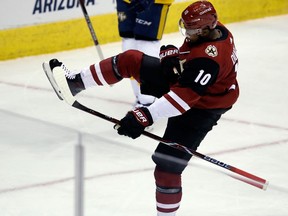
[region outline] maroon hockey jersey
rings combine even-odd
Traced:
[[[238,61],[233,36],[220,22],[217,27],[221,31],[222,36],[216,40],[212,41],[203,41],[193,44],[187,38],[179,49],[180,57],[183,67],[181,77],[177,83],[171,87],[169,92],[159,99],[149,107],[149,110],[152,114],[154,120],[160,117],[169,117],[181,114],[193,107],[197,108],[206,109],[229,108],[235,103],[239,95],[239,88],[236,78]]]

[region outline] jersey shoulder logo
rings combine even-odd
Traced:
[[[205,49],[205,53],[209,56],[214,57],[218,56],[218,52],[216,47],[214,45],[210,45],[206,47],[208,48]]]

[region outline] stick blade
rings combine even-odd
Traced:
[[[241,181],[251,185],[258,188],[263,190],[266,191],[268,187],[269,183],[268,181],[265,181],[265,183],[254,180],[250,178],[249,178],[239,175],[226,174],[233,178]]]

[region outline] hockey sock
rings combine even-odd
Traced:
[[[92,65],[88,68],[81,70],[81,77],[86,88],[94,86],[112,85],[118,82],[123,78],[128,78],[133,77],[138,80],[140,79],[140,70],[143,53],[134,50],[130,50],[120,54],[103,60],[98,63]]]
[[[112,85],[118,82],[122,79],[122,77],[114,71],[112,62],[113,58],[114,57],[110,57],[95,64],[89,65],[91,66],[81,71],[81,77],[84,84],[86,88],[94,86]]]
[[[154,173],[154,175],[156,183],[156,197],[157,215],[160,216],[173,216],[175,215],[177,210],[180,206],[180,202],[182,197],[181,176],[180,174],[171,173],[163,171],[156,167]]]

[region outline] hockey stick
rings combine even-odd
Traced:
[[[85,1],[83,0],[79,0],[80,5],[84,16],[89,29],[91,35],[97,50],[100,60],[103,60],[104,58],[102,51],[100,47],[99,42],[97,38],[96,34],[93,27],[89,16],[85,6]]]
[[[213,158],[206,155],[200,153],[184,146],[178,143],[169,141],[162,138],[154,134],[144,131],[142,134],[150,138],[169,146],[185,152],[191,155],[199,158],[209,162],[220,167],[228,170],[241,176],[241,178],[232,176],[233,177],[244,182],[261,189],[266,190],[268,185],[268,181],[264,179],[242,170]],[[60,100],[65,100],[66,104],[67,103],[73,107],[103,119],[111,122],[115,124],[119,124],[120,122],[119,120],[96,111],[85,106],[78,102],[74,96],[72,95],[66,80],[65,74],[63,74],[62,70],[57,70],[57,66],[52,72],[48,63],[43,63],[43,67],[44,71],[50,82],[55,92]]]

